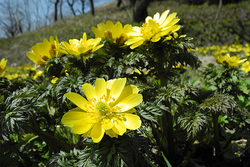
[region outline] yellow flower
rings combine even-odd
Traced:
[[[105,25],[105,23],[101,23],[97,25],[97,29],[96,27],[92,27],[92,31],[93,31],[96,37],[105,37],[109,39],[113,38],[114,39],[114,43],[120,46],[121,45],[123,45],[125,41],[129,39],[129,36],[126,34],[132,31],[132,25],[127,24],[127,25],[123,26],[125,27],[123,28],[121,23],[119,22],[118,21],[115,25],[112,21],[107,21]]]
[[[58,77],[54,77],[51,81],[51,83],[55,84],[58,79]]]
[[[186,66],[183,66],[180,62],[178,65],[174,66],[173,67],[173,68],[186,69]]]
[[[55,49],[58,49],[59,47],[59,43],[57,38],[57,36],[55,41],[51,35],[49,42],[47,39],[44,39],[42,43],[38,43],[34,46],[32,47],[31,51],[28,51],[27,54],[28,58],[38,65],[44,65],[49,58],[50,60],[53,56],[58,57],[59,57],[61,53]]]
[[[127,45],[131,45],[130,48],[133,49],[143,44],[148,41],[157,42],[163,37],[167,36],[174,32],[178,31],[180,28],[180,26],[175,24],[181,19],[176,18],[177,13],[173,13],[168,16],[169,10],[164,11],[160,17],[160,13],[156,13],[153,18],[149,16],[145,19],[145,23],[140,27],[133,27],[133,32],[127,34],[133,37],[124,43]]]
[[[70,38],[69,43],[65,42],[66,41],[60,42],[64,45],[59,47],[61,48],[59,49],[57,49],[61,52],[69,55],[78,56],[87,56],[88,54],[97,50],[103,46],[103,44],[99,45],[101,38],[92,39],[92,38],[87,40],[87,37],[85,32],[80,40],[76,39],[71,39]]]
[[[241,65],[244,66],[240,69],[246,72],[247,74],[250,70],[250,62],[248,61],[247,61]]]
[[[35,80],[43,74],[43,71],[37,71],[33,78],[34,80],[35,78]]]
[[[126,78],[122,78],[106,81],[102,78],[98,78],[95,82],[95,87],[87,83],[82,85],[83,92],[84,92],[87,99],[76,93],[70,92],[65,94],[66,97],[78,107],[71,110],[62,117],[62,123],[72,128],[73,132],[77,134],[83,134],[84,137],[90,136],[95,143],[100,142],[103,137],[105,133],[111,137],[118,137],[118,135],[123,135],[126,131],[126,129],[134,130],[140,127],[141,123],[140,117],[133,114],[135,111],[134,107],[138,105],[142,102],[142,95],[138,93],[138,88],[133,85],[129,85],[124,88],[126,82]]]
[[[0,63],[0,74],[5,70],[7,62],[8,61],[4,59],[6,58],[3,58]]]
[[[240,56],[235,56],[229,57],[231,56],[227,53],[225,56],[219,55],[215,56],[217,55],[213,55],[215,58],[217,62],[217,63],[230,66],[231,67],[235,66],[239,66],[243,64],[247,59],[242,59],[242,61]]]

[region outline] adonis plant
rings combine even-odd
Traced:
[[[177,34],[180,27],[178,15],[167,10],[162,13],[156,13],[153,17],[148,16],[142,26],[123,25],[119,22],[115,23],[109,21],[97,25],[92,28],[94,38],[88,38],[85,31],[82,37],[73,37],[68,41],[59,42],[57,37],[43,40],[43,42],[35,44],[27,54],[28,58],[35,63],[36,71],[30,72],[29,77],[25,78],[7,79],[4,72],[8,60],[2,59],[0,63],[0,115],[1,133],[0,138],[1,166],[93,166],[114,167],[127,166],[132,167],[168,166],[177,167],[204,165],[213,166],[225,165],[230,159],[225,156],[234,151],[232,143],[240,137],[249,138],[250,121],[249,104],[249,98],[250,86],[248,76],[250,67],[246,57],[225,55],[213,55],[218,64],[210,64],[204,68],[198,69],[202,63],[193,53],[193,39],[184,34]],[[200,79],[199,84],[193,84],[194,74],[199,75]],[[239,166],[245,163],[244,159],[240,159]],[[244,155],[249,155],[249,150],[245,149]]]

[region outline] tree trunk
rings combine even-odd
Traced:
[[[121,7],[120,6],[122,2],[122,0],[117,0],[117,7]]]
[[[218,19],[221,12],[222,6],[222,0],[219,0],[219,8],[213,21],[213,23],[217,23],[216,22]]]
[[[60,6],[60,19],[63,19],[62,9],[63,1],[61,1]]]
[[[85,10],[84,11],[85,5],[85,0],[81,0],[82,6],[82,13],[86,13],[84,12]]]
[[[55,4],[54,2],[55,12],[54,17],[54,21],[55,23],[58,19],[57,14],[58,8],[58,4],[60,0],[56,0]]]
[[[89,0],[90,2],[91,9],[91,13],[94,17],[95,14],[94,9],[94,4],[93,0]]]
[[[73,0],[72,1],[72,2],[71,4],[69,0],[67,0],[68,5],[69,5],[72,12],[75,17],[76,15],[76,14],[73,7],[75,1]]]
[[[150,0],[134,0],[132,1],[133,9],[133,17],[132,21],[135,22],[141,22],[145,21],[145,19],[148,15],[147,8],[148,4],[149,6]]]

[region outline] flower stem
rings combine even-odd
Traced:
[[[220,142],[219,137],[219,131],[218,127],[219,129],[218,120],[218,115],[216,113],[212,113],[214,128],[214,136],[215,146],[216,156],[218,156],[220,154],[221,150]]]

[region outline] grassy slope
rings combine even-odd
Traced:
[[[131,9],[126,8],[126,4],[123,4],[121,8],[116,8],[116,1],[111,1],[94,9],[96,16],[91,16],[90,13],[85,14],[74,17],[61,20],[43,28],[38,29],[34,31],[24,33],[13,38],[5,39],[0,39],[0,59],[5,58],[9,60],[8,64],[16,63],[20,64],[25,63],[33,63],[26,57],[26,52],[29,51],[32,46],[46,38],[48,39],[51,36],[58,37],[59,41],[67,41],[72,38],[81,39],[83,32],[87,33],[89,38],[94,36],[91,30],[91,27],[95,26],[99,23],[109,20],[115,22],[120,21],[124,24],[128,23],[131,24],[131,16],[132,14]],[[194,38],[195,43],[202,46],[207,45],[212,45],[211,40],[206,41],[205,39],[214,38],[214,30],[210,30],[209,25],[212,21],[217,11],[218,7],[216,6],[193,6],[181,5],[173,1],[155,1],[157,2],[152,2],[148,8],[148,12],[150,16],[157,12],[161,13],[167,9],[169,9],[173,12],[177,12],[179,18],[181,18],[180,24],[184,26],[180,33],[184,33]],[[250,11],[250,2],[248,1],[243,3],[223,6],[220,18],[230,23],[232,22],[236,22],[241,12]],[[247,16],[245,16],[247,20],[245,20],[247,25],[250,21]],[[226,29],[225,32],[222,36],[227,36],[228,31]],[[235,42],[234,36],[229,43]],[[225,39],[224,41],[229,41],[229,39]],[[222,32],[220,29],[218,32]]]

